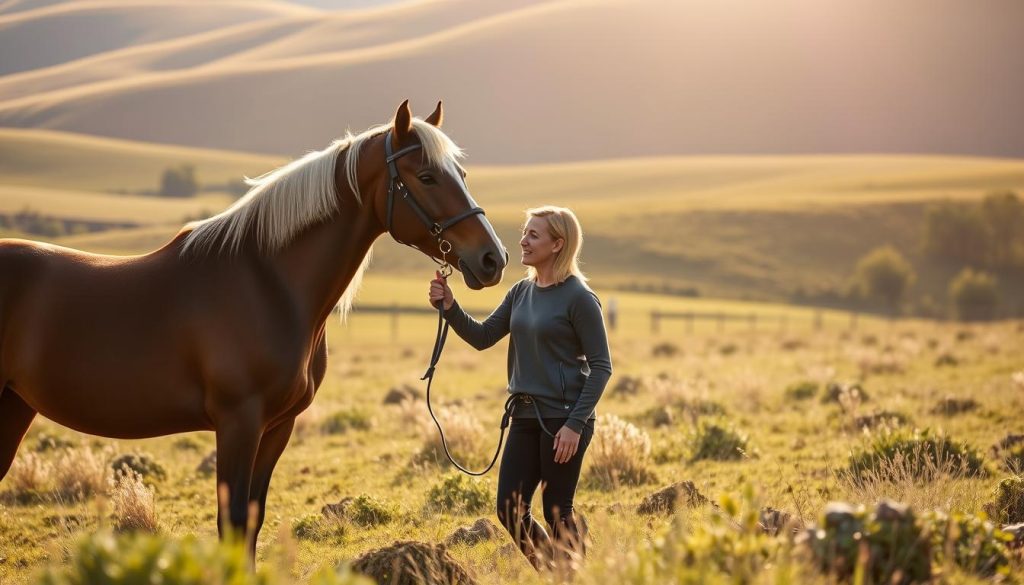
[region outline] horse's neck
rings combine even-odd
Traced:
[[[273,259],[297,303],[300,312],[312,324],[322,323],[329,315],[360,268],[374,241],[384,232],[368,207],[358,207],[346,201],[340,212],[333,215],[329,220],[316,224],[305,230],[275,255]]]

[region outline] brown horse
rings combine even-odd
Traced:
[[[326,372],[325,323],[337,306],[347,314],[374,242],[384,232],[436,259],[445,258],[460,268],[470,289],[499,284],[508,254],[466,189],[459,148],[441,131],[441,103],[426,120],[413,119],[407,100],[399,107],[394,121],[346,138],[250,182],[251,190],[226,212],[187,226],[161,249],[137,257],[104,256],[25,240],[0,240],[0,481],[5,476],[36,413],[81,432],[116,438],[141,438],[208,429],[216,433],[218,487],[226,484],[228,519],[217,518],[223,536],[226,519],[236,531],[245,531],[250,502],[258,506],[255,529],[247,534],[250,553],[254,552],[273,470],[291,435],[295,417],[309,406]]]

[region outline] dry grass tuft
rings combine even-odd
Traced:
[[[443,430],[449,453],[462,465],[477,466],[485,464],[490,460],[490,453],[485,452],[498,437],[488,435],[482,423],[470,412],[460,407],[446,406],[442,408],[435,408],[434,412]],[[421,462],[432,461],[442,465],[448,465],[449,463],[444,451],[441,436],[433,422],[428,419],[420,427],[424,443],[416,459]]]
[[[1024,370],[1016,372],[1011,375],[1011,380],[1017,390],[1024,391]]]
[[[589,462],[588,477],[595,487],[607,490],[614,489],[620,485],[641,485],[654,480],[654,474],[649,468],[651,449],[651,440],[647,433],[630,423],[614,415],[603,415],[598,422],[593,440],[588,452]]]
[[[28,452],[19,457],[15,460],[8,473],[5,481],[11,488],[12,495],[19,501],[28,501],[40,498],[42,494],[46,491],[52,480],[53,466],[34,453]]]
[[[117,472],[116,477],[109,479],[109,492],[110,502],[113,508],[113,527],[120,532],[131,532],[140,531],[153,533],[158,530],[158,519],[155,508],[154,490],[145,484],[141,475],[130,469]]]
[[[99,455],[87,447],[65,451],[55,469],[55,493],[59,499],[73,501],[82,501],[102,492],[107,488],[110,475],[109,462],[113,453],[112,448],[106,448]]]

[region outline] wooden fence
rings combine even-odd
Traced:
[[[808,311],[799,315],[782,313],[778,314],[767,314],[717,311],[707,312],[694,311],[678,312],[655,310],[650,311],[650,330],[653,335],[661,333],[663,321],[683,321],[686,333],[693,333],[697,320],[716,324],[718,332],[723,331],[728,323],[744,326],[750,330],[761,328],[774,328],[780,331],[785,331],[790,327],[806,323],[816,330],[823,330],[825,319],[823,310]],[[396,304],[384,305],[371,305],[354,306],[353,315],[368,314],[386,315],[389,317],[391,340],[398,340],[401,316],[436,316],[436,310],[430,307],[414,306],[405,306]],[[856,329],[858,325],[859,313],[849,312],[848,329]],[[466,309],[471,315],[484,316],[490,313],[484,310]],[[613,330],[621,315],[617,315],[615,319],[607,318],[609,328]]]
[[[690,311],[686,312],[666,312],[653,309],[650,313],[651,333],[656,334],[660,333],[662,320],[682,320],[685,324],[686,333],[693,333],[695,322],[701,320],[716,322],[718,331],[723,331],[727,322],[746,324],[750,330],[756,330],[759,326],[776,327],[781,331],[785,331],[792,323],[807,320],[807,317],[787,314],[771,314],[767,315],[755,313],[703,312]],[[816,330],[821,330],[824,324],[823,311],[815,309],[809,318],[811,326]],[[858,312],[849,312],[849,329],[856,329],[858,321]]]

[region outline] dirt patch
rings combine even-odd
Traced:
[[[445,539],[445,545],[450,546],[457,544],[464,544],[470,546],[493,539],[498,535],[498,529],[497,525],[487,518],[480,518],[471,526],[464,526],[459,528]]]
[[[637,514],[672,514],[680,504],[689,507],[698,507],[709,503],[709,499],[700,493],[692,481],[682,481],[671,485],[646,497],[637,508]]]
[[[390,546],[368,552],[358,558],[352,565],[353,570],[371,577],[381,585],[476,585],[477,581],[452,557],[448,553],[445,546],[413,541],[397,541]]]
[[[417,388],[408,384],[404,384],[400,386],[391,388],[385,396],[383,404],[398,404],[407,400],[423,400],[423,393]]]

